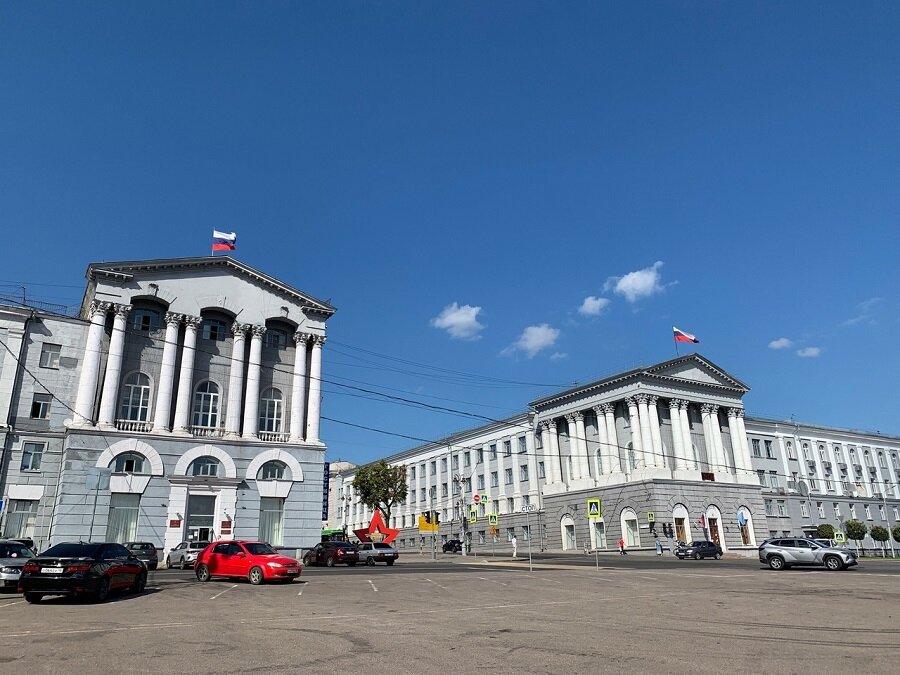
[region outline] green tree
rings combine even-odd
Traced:
[[[849,520],[844,523],[844,528],[848,538],[857,542],[857,550],[859,547],[860,543],[865,537],[868,530],[867,526],[859,520],[852,519],[854,520]]]
[[[899,543],[900,543],[900,525],[896,525],[892,530],[892,536],[894,540],[895,541]]]
[[[391,466],[384,459],[362,467],[358,469],[352,484],[354,490],[359,496],[361,502],[372,509],[376,509],[381,512],[389,527],[392,508],[405,501],[408,491],[405,466]]]
[[[830,524],[824,523],[817,526],[816,535],[817,538],[825,539],[829,539],[829,540],[834,538],[834,527]]]
[[[870,529],[870,536],[876,541],[882,543],[882,555],[885,556],[885,551],[884,542],[888,541],[889,537],[889,531],[884,527],[875,525]]]

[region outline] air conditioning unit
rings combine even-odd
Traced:
[[[778,487],[774,489],[775,493],[778,494],[782,495],[786,494],[786,489],[782,487]]]
[[[883,497],[882,493],[878,492],[873,492],[873,496],[872,494],[873,499],[882,499]]]

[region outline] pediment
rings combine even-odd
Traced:
[[[739,380],[698,354],[692,354],[646,369],[647,374],[659,377],[702,385],[734,388],[749,391],[748,387]]]

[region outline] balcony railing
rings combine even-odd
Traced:
[[[202,437],[206,438],[211,437],[217,438],[225,436],[225,431],[224,427],[209,427],[191,426],[191,434],[196,437]]]
[[[271,442],[286,443],[289,439],[289,434],[282,432],[272,432],[260,431],[258,434],[258,438],[262,441]]]
[[[116,429],[120,431],[146,433],[151,431],[153,426],[152,422],[144,421],[118,419],[115,422]]]

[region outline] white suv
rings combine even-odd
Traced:
[[[825,546],[812,539],[794,538],[779,538],[765,540],[759,548],[759,561],[767,565],[774,570],[782,570],[794,565],[818,565],[832,571],[844,569],[858,564],[856,554],[848,549]]]

